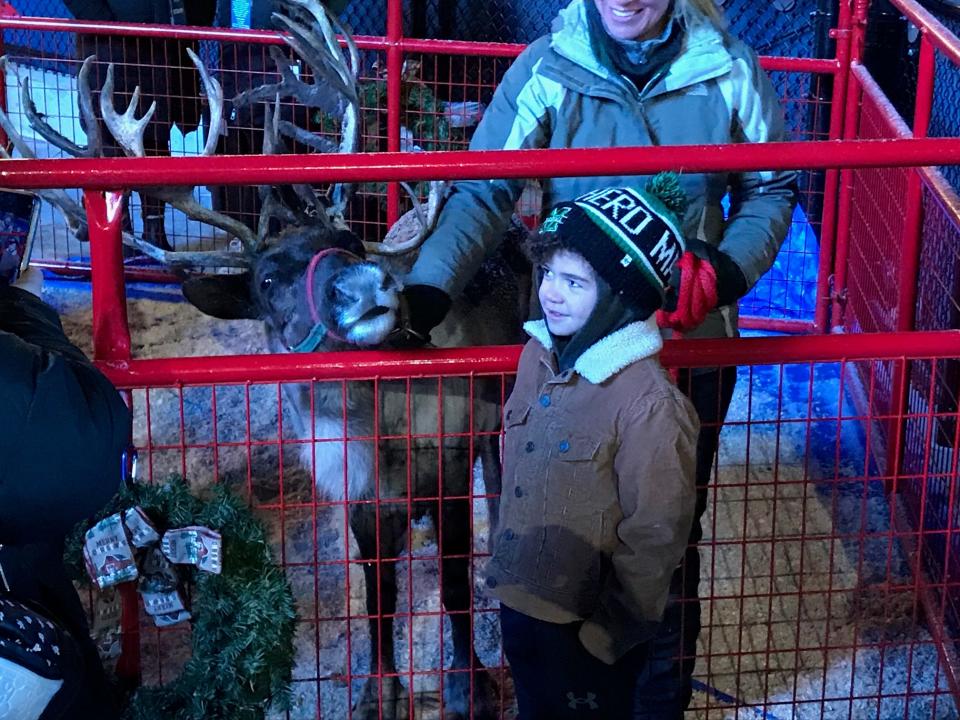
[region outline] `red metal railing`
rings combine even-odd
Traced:
[[[876,470],[869,440],[857,441],[856,435],[890,419],[874,412],[875,377],[861,382],[853,364],[912,361],[936,371],[937,360],[960,356],[960,331],[668,342],[662,357],[669,367],[733,364],[741,366],[737,400],[726,424],[716,477],[710,488],[703,552],[704,631],[693,711],[696,717],[719,718],[743,711],[770,717],[950,717],[956,695],[956,628],[950,625],[951,579],[930,577],[920,559],[955,533],[909,523],[899,493],[884,495],[882,486],[906,487],[915,474]],[[114,382],[130,391],[145,480],[158,481],[175,472],[200,485],[228,480],[245,485],[258,514],[279,531],[270,545],[290,577],[299,608],[294,693],[301,709],[323,718],[345,718],[364,681],[382,679],[370,668],[364,624],[370,612],[352,595],[362,560],[349,554],[346,510],[356,505],[322,498],[291,460],[305,444],[330,442],[296,434],[271,418],[285,418],[283,386],[349,386],[356,382],[429,382],[441,377],[507,383],[518,358],[517,347],[412,354],[341,353],[303,357],[275,356],[144,360],[104,365]],[[398,561],[406,598],[394,613],[400,639],[398,675],[414,692],[413,711],[431,712],[444,675],[443,650],[435,644],[449,615],[436,602],[440,546],[430,540],[413,542],[409,558]],[[501,682],[502,717],[507,717],[510,696],[497,644],[494,608],[479,601],[470,608],[480,659]],[[184,635],[143,627],[140,638],[146,681],[155,682],[176,673],[176,647]],[[478,574],[488,550],[482,536],[486,521],[478,509],[470,553]],[[952,498],[957,480],[955,471],[937,477]],[[848,403],[852,392],[866,393],[865,411]],[[936,447],[927,433],[918,449],[928,459]],[[409,430],[396,436],[376,435],[380,442],[414,440]],[[483,488],[469,492],[475,508],[488,497]],[[933,494],[918,495],[919,509],[928,513]],[[925,416],[926,410],[901,419],[907,424]],[[441,496],[426,495],[420,502],[441,502]],[[366,441],[343,431],[343,441]],[[379,566],[395,562],[384,556],[373,561]]]

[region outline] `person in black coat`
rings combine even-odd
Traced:
[[[118,715],[78,597],[63,564],[64,538],[76,523],[95,514],[120,488],[122,455],[129,442],[131,417],[123,399],[105,376],[65,337],[57,312],[33,294],[0,278],[0,610],[7,601],[26,605],[60,626],[59,634],[70,641],[58,652],[62,683],[43,712],[41,720],[65,719],[76,720],[110,720]],[[9,679],[17,669],[0,647],[0,686],[10,687]],[[20,720],[31,715],[8,706],[9,717]],[[0,691],[0,717],[4,716],[4,693]],[[32,270],[19,281],[29,286]]]

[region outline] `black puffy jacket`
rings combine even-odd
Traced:
[[[130,437],[130,413],[116,389],[65,336],[56,311],[29,293],[0,282],[0,582],[0,593],[39,607],[74,637],[84,664],[81,692],[69,707],[67,718],[107,720],[116,716],[100,663],[89,634],[83,609],[63,566],[63,539],[75,523],[90,516],[107,503],[121,486],[121,457]]]
[[[121,456],[130,435],[130,414],[120,395],[104,375],[65,337],[58,316],[52,308],[22,289],[0,287],[0,466],[0,544],[39,542],[64,536],[76,522],[97,512],[113,495],[119,487]]]

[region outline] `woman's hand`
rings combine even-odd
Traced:
[[[671,286],[667,292],[663,308],[657,312],[657,322],[660,327],[682,332],[691,330],[702,324],[709,312],[715,308],[734,303],[747,292],[748,288],[743,272],[729,256],[714,246],[699,240],[686,240],[687,250],[675,266],[671,278]]]

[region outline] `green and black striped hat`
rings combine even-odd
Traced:
[[[539,232],[552,235],[560,247],[564,247],[581,254],[610,286],[613,292],[650,313],[661,307],[673,267],[686,249],[678,218],[686,208],[687,200],[680,187],[675,173],[662,173],[653,178],[643,190],[633,187],[610,187],[589,192],[570,201],[557,204],[542,223]]]

